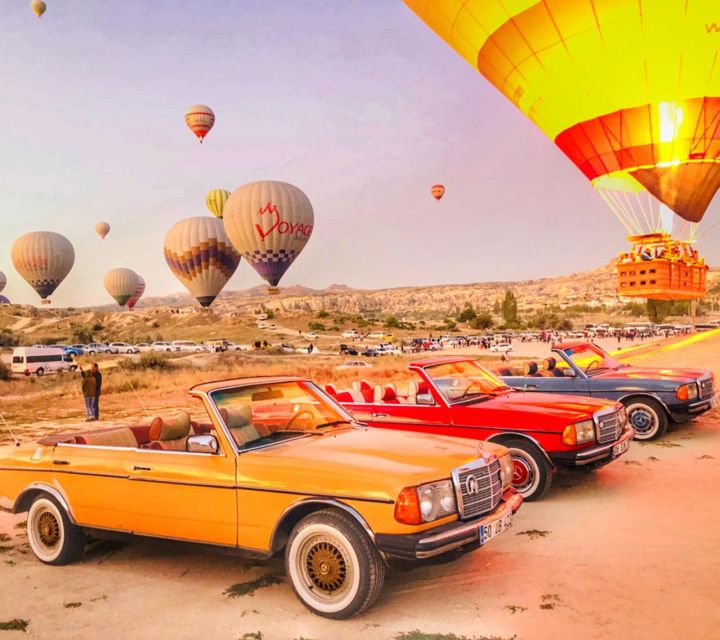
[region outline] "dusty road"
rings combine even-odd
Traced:
[[[659,442],[633,446],[624,458],[591,475],[560,475],[546,500],[522,506],[513,529],[484,548],[449,564],[390,572],[381,599],[369,613],[347,622],[332,622],[313,616],[302,607],[285,582],[256,590],[254,594],[232,598],[223,593],[231,585],[283,573],[280,560],[253,565],[240,559],[171,543],[137,540],[128,544],[95,543],[80,564],[61,568],[44,567],[29,553],[21,517],[0,514],[0,529],[6,536],[0,544],[0,623],[15,619],[28,620],[27,635],[34,638],[102,638],[106,640],[153,636],[157,640],[192,638],[237,640],[247,633],[261,632],[264,639],[389,639],[411,630],[482,637],[516,638],[524,640],[598,638],[708,639],[720,637],[720,415],[717,410],[693,423],[676,428]],[[720,337],[637,358],[638,363],[711,367],[720,375]],[[0,637],[22,637],[19,632],[0,632]]]

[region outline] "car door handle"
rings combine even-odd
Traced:
[[[54,459],[53,462],[54,465],[68,465],[71,463],[68,461],[64,460]]]
[[[526,390],[537,390],[539,386],[535,385],[527,385],[527,384],[522,387]]]
[[[134,465],[132,469],[134,470],[132,471],[151,471],[152,469],[153,468],[142,466]]]
[[[389,416],[389,414],[385,413],[373,413],[371,414],[373,418],[388,418]]]

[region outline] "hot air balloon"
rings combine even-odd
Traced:
[[[42,0],[31,0],[31,8],[38,18],[42,17],[45,12],[47,8],[46,3]]]
[[[7,283],[7,279],[5,275],[1,270],[0,273],[0,292],[4,289]]]
[[[186,124],[201,142],[214,125],[215,119],[215,115],[212,109],[205,105],[197,104],[191,106],[186,110],[184,118]]]
[[[0,295],[0,304],[7,304],[7,305],[11,304],[10,300],[6,297],[2,295]]]
[[[174,274],[203,307],[209,307],[235,271],[240,261],[240,256],[227,237],[222,221],[214,217],[204,216],[185,218],[174,225],[167,233],[164,244],[164,251],[166,262]]]
[[[40,295],[43,304],[50,304],[48,298],[55,290],[71,270],[74,263],[75,253],[72,245],[66,237],[54,232],[40,231],[26,234],[17,239],[12,247],[11,256],[14,267],[18,272],[33,288]]]
[[[139,275],[137,275],[138,282],[135,290],[131,298],[127,301],[127,305],[130,310],[133,310],[135,306],[140,299],[144,293],[146,286],[144,279]]]
[[[223,219],[223,210],[227,200],[230,195],[229,191],[222,189],[215,189],[208,192],[205,202],[208,209],[218,218]]]
[[[110,225],[106,222],[98,222],[95,227],[97,234],[104,240],[110,230]]]
[[[440,200],[443,196],[445,192],[445,187],[440,184],[436,184],[431,187],[431,194],[436,200]]]
[[[138,284],[138,276],[133,270],[126,268],[113,268],[106,273],[104,277],[103,283],[107,291],[116,301],[120,306],[124,306],[133,295],[137,288]]]

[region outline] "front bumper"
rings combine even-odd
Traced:
[[[466,546],[468,551],[480,546],[480,534],[479,527],[499,518],[511,511],[514,514],[519,508],[522,502],[522,497],[514,489],[510,488],[505,491],[497,508],[491,513],[481,517],[465,521],[459,520],[428,530],[413,534],[375,534],[375,541],[378,548],[383,554],[389,557],[407,560],[422,560],[443,554]]]
[[[595,446],[585,449],[567,452],[553,452],[549,453],[552,462],[559,466],[566,466],[574,467],[583,466],[601,462],[606,464],[622,454],[615,455],[613,452],[615,446],[631,440],[634,436],[634,430],[628,426],[618,439],[610,443]]]
[[[670,405],[667,407],[674,422],[683,422],[689,419],[700,415],[720,405],[720,391],[709,398],[682,405]]]

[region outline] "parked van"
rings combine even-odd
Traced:
[[[18,347],[13,350],[11,369],[13,373],[28,375],[34,374],[41,376],[47,373],[66,371],[75,371],[78,367],[74,364],[71,356],[65,354],[64,349],[47,347]]]

